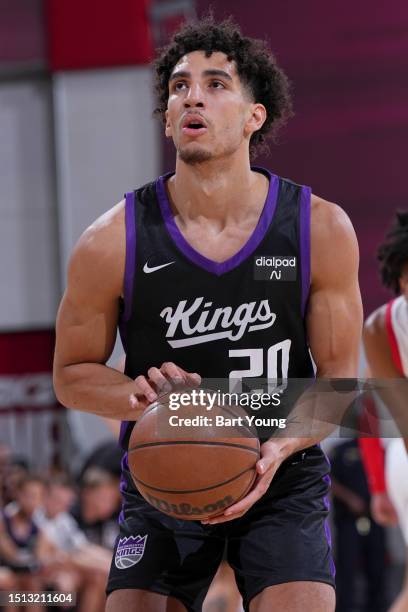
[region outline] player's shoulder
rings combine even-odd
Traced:
[[[356,235],[353,226],[349,217],[342,207],[338,204],[326,200],[312,193],[311,198],[311,240],[313,250],[318,257],[325,254],[336,252],[338,257],[343,253],[347,252],[358,255],[358,248]]]
[[[364,334],[366,337],[381,336],[385,334],[386,330],[386,320],[387,302],[373,311],[367,318],[364,324]]]
[[[124,274],[126,251],[125,205],[124,200],[122,200],[94,221],[81,235],[72,252],[68,267],[68,286],[81,286],[85,285],[92,290],[98,290],[104,284],[106,288],[120,294],[122,290],[122,282]],[[104,279],[109,279],[109,283],[103,283]]]
[[[339,231],[349,231],[353,228],[349,217],[343,208],[338,204],[327,200],[313,193],[311,195],[311,224],[316,226],[321,230],[326,230],[326,232]]]
[[[93,257],[101,255],[105,257],[111,255],[118,255],[119,252],[125,249],[125,200],[123,199],[99,217],[90,225],[85,230],[80,237],[73,251],[73,256],[80,257]]]
[[[371,362],[376,363],[376,361],[380,361],[380,369],[376,372],[377,377],[379,374],[388,376],[393,375],[394,366],[390,346],[389,336],[386,323],[387,304],[383,304],[369,315],[364,324],[363,331],[363,343],[367,358],[370,367],[373,367]],[[384,373],[383,367],[387,368]]]

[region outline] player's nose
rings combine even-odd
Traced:
[[[203,91],[199,83],[191,83],[184,100],[184,104],[185,108],[196,107],[204,107],[204,96]]]

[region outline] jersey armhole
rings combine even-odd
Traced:
[[[135,275],[136,253],[136,248],[135,195],[134,191],[125,194],[125,217],[126,239],[125,273],[124,278],[124,308],[121,319],[122,324],[130,320],[132,310],[134,281]]]
[[[301,314],[304,319],[310,290],[311,276],[311,188],[303,185],[301,189],[299,204],[300,210],[299,216],[300,252],[301,264],[300,268],[301,274]]]
[[[392,300],[386,304],[385,321],[385,325],[388,338],[390,345],[392,357],[394,364],[402,376],[404,374],[403,369],[402,362],[400,354],[397,340],[392,324],[392,307],[395,301],[396,300]]]

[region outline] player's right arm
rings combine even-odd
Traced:
[[[408,381],[399,370],[394,361],[391,350],[386,321],[386,304],[372,313],[365,323],[363,333],[363,343],[368,365],[372,377],[380,381],[378,392],[381,398],[386,405],[395,421],[404,440],[408,452],[408,419],[406,407],[408,387]],[[387,385],[385,379],[391,379]]]
[[[65,406],[107,417],[133,420],[137,417],[129,402],[130,395],[136,391],[134,382],[122,373],[105,365],[114,347],[124,272],[125,258],[124,208],[122,203],[98,220],[84,232],[73,251],[68,268],[67,287],[61,302],[56,321],[56,345],[54,361],[54,386],[58,400]]]
[[[371,375],[374,378],[400,378],[401,374],[396,367],[392,358],[391,350],[386,328],[386,311],[387,305],[383,305],[372,313],[365,322],[363,332],[363,341],[365,352]]]
[[[93,413],[104,417],[125,420],[136,420],[147,406],[157,398],[156,389],[169,389],[173,382],[184,382],[196,385],[199,377],[191,375],[172,363],[161,364],[160,368],[152,366],[146,373],[133,380],[117,370],[105,365],[112,352],[114,346],[121,299],[123,295],[126,241],[125,235],[124,202],[121,202],[99,219],[84,232],[74,250],[69,263],[67,285],[58,313],[56,327],[56,347],[54,361],[54,386],[58,400],[67,407]]]
[[[394,507],[387,494],[385,483],[384,453],[378,438],[359,438],[359,444],[365,469],[367,474],[371,495],[371,511],[376,522],[382,525],[396,525],[397,517]],[[363,332],[363,343],[370,374],[374,378],[380,379],[391,378],[400,378],[401,374],[394,363],[391,352],[386,326],[386,305],[383,305],[372,313],[365,322]],[[387,396],[382,398],[393,406],[394,402],[399,402],[398,395],[393,397],[390,393],[386,391]]]

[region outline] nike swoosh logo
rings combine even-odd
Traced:
[[[175,263],[174,261],[157,266],[151,267],[149,267],[147,261],[145,264],[143,268],[143,271],[148,274],[159,270],[168,266]]]

